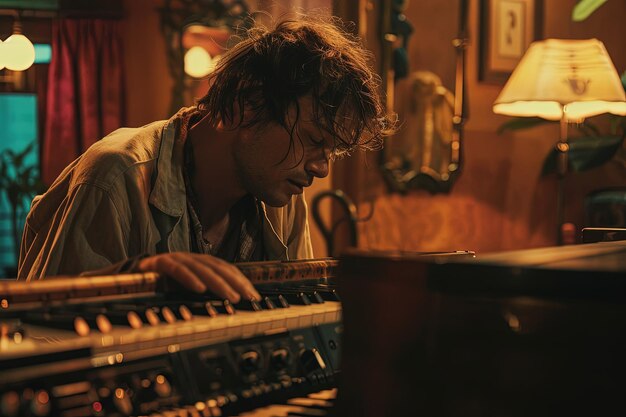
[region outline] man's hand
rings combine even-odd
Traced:
[[[240,298],[260,300],[260,295],[246,277],[232,264],[218,258],[208,255],[180,252],[174,252],[148,257],[139,261],[138,268],[141,272],[157,272],[168,276],[176,280],[190,290],[201,293],[207,290],[234,303],[239,302]]]

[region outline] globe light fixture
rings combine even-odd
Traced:
[[[22,34],[21,25],[19,21],[15,19],[13,27],[13,34],[0,45],[0,69],[4,67],[13,71],[22,71],[28,69],[34,63],[35,57],[35,49],[32,43],[27,37]]]
[[[7,69],[15,71],[22,71],[28,69],[34,63],[35,55],[35,50],[33,45],[27,37],[21,34],[13,34],[3,43],[3,55],[5,55],[5,65]]]

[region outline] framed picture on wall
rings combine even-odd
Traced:
[[[541,37],[542,28],[543,0],[481,0],[480,47],[479,74],[479,80],[483,82],[504,84],[531,43]]]

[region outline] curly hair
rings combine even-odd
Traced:
[[[198,101],[198,108],[209,115],[214,122],[221,120],[247,127],[275,122],[282,126],[291,134],[292,142],[300,112],[298,99],[310,94],[313,102],[313,121],[334,140],[333,156],[338,156],[356,149],[382,149],[383,137],[394,132],[396,122],[386,114],[379,92],[380,78],[371,67],[372,54],[362,46],[358,38],[350,34],[341,27],[342,22],[336,17],[327,18],[304,16],[297,19],[284,20],[271,30],[257,27],[248,30],[237,44],[223,54],[214,71],[209,76],[210,87],[206,95]],[[287,116],[291,106],[295,106],[296,120],[289,120]],[[244,122],[244,107],[249,116]],[[233,120],[237,113],[239,120]]]

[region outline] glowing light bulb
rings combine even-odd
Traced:
[[[187,74],[195,78],[201,78],[209,74],[213,70],[215,63],[209,54],[203,47],[198,46],[194,46],[185,53],[184,60],[184,69]]]
[[[27,37],[18,33],[14,33],[3,43],[2,48],[3,64],[7,69],[15,71],[22,71],[27,69],[34,63],[35,55],[35,50],[33,45]]]

